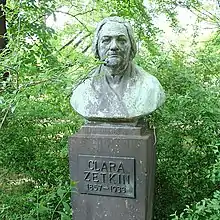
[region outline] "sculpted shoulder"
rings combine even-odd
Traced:
[[[83,112],[86,112],[86,108],[87,108],[89,103],[93,103],[95,100],[94,101],[95,96],[94,92],[92,88],[92,83],[94,79],[94,77],[98,69],[99,68],[95,68],[89,73],[87,78],[81,81],[73,90],[70,102],[72,106],[79,114],[83,115]]]
[[[158,79],[154,76],[148,73],[142,68],[136,65],[135,67],[137,72],[137,76],[139,79],[139,85],[137,85],[137,87],[139,86],[140,88],[140,98],[143,103],[147,103],[148,106],[151,105],[151,110],[149,110],[149,113],[155,110],[162,105],[165,101],[165,94],[163,89]],[[143,100],[149,100],[147,101],[143,102],[145,101]]]

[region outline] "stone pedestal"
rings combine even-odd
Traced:
[[[134,126],[127,124],[87,124],[76,134],[69,139],[69,153],[71,180],[76,181],[78,191],[73,193],[72,196],[73,220],[152,220],[152,212],[154,189],[155,167],[156,157],[155,140],[153,132],[142,126]]]

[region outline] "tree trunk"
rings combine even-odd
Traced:
[[[6,33],[6,18],[5,14],[3,10],[3,6],[6,4],[6,0],[0,0],[0,51],[4,49],[6,45],[5,35]]]

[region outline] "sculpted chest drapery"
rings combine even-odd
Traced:
[[[115,120],[132,121],[149,114],[163,104],[165,97],[163,90],[158,80],[153,76],[147,73],[141,68],[134,64],[132,61],[136,53],[136,47],[131,26],[121,18],[117,17],[111,17],[103,20],[97,28],[94,40],[94,52],[97,58],[98,58],[105,63],[90,72],[90,77],[74,89],[71,99],[71,104],[78,113],[89,120]]]

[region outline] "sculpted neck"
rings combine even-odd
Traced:
[[[123,77],[124,76],[130,73],[131,69],[131,63],[128,63],[125,67],[121,68],[119,67],[117,68],[113,68],[108,66],[104,66],[103,64],[102,69],[102,70],[107,78],[109,82],[110,83],[114,84],[118,84],[122,81],[121,80]]]

